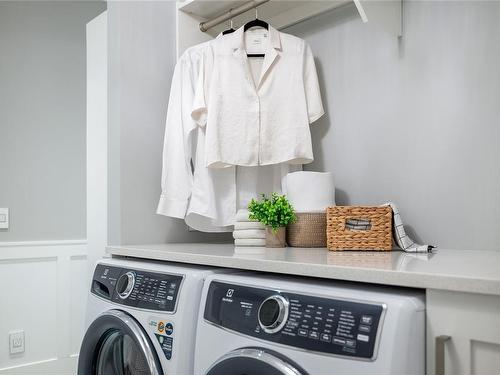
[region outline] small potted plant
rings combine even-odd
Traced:
[[[266,247],[278,248],[279,247],[286,247],[286,226],[291,223],[295,222],[296,218],[293,207],[288,200],[285,195],[280,195],[276,193],[272,193],[271,197],[268,198],[265,194],[262,194],[262,199],[258,200],[252,199],[248,206],[249,214],[249,218],[252,220],[257,220],[266,226]]]

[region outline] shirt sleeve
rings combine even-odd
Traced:
[[[185,219],[193,183],[193,174],[191,166],[192,152],[192,132],[196,126],[190,116],[190,112],[193,98],[192,78],[188,63],[181,58],[176,65],[172,79],[170,94],[168,105],[165,129],[161,186],[161,193],[157,213],[162,215]]]
[[[308,112],[309,122],[310,124],[322,117],[325,112],[323,107],[319,85],[317,73],[313,55],[311,49],[307,43],[305,43],[304,52],[304,63],[303,78]]]
[[[199,73],[195,87],[195,91],[191,114],[192,118],[199,126],[203,127],[206,125],[208,110],[209,78],[213,60],[212,57],[211,49],[207,48],[204,52],[201,59]]]

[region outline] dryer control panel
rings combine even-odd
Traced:
[[[261,339],[294,347],[318,352],[374,360],[376,356],[376,346],[385,307],[381,304],[321,297],[224,283],[214,281],[210,284],[204,313],[204,317],[207,321],[230,330]]]
[[[117,267],[103,264],[98,264],[94,273],[91,289],[91,293],[111,301],[114,303],[137,308],[151,310],[167,312],[173,312],[175,311],[179,290],[183,279],[182,275],[158,273],[140,270]]]

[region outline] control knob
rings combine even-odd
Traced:
[[[258,318],[259,324],[263,331],[270,334],[278,332],[285,326],[289,312],[289,303],[287,299],[280,295],[273,295],[264,300],[261,304],[258,311]]]
[[[116,290],[118,294],[118,296],[122,299],[126,299],[131,293],[134,287],[135,283],[135,273],[130,271],[129,271],[119,277],[119,278],[116,285]]]

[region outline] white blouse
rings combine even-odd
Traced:
[[[161,183],[161,193],[157,210],[157,214],[183,219],[191,227],[202,232],[219,232],[232,231],[236,212],[240,208],[245,207],[251,199],[257,197],[260,193],[281,192],[281,178],[291,171],[298,170],[300,166],[278,165],[263,167],[233,167],[221,169],[210,169],[205,166],[205,129],[198,127],[191,117],[191,113],[202,53],[212,41],[189,48],[179,59],[175,68],[172,80],[166,122],[163,156],[163,165]]]
[[[305,164],[313,161],[313,154],[309,124],[320,118],[324,113],[313,55],[305,41],[291,35],[279,32],[270,26],[268,31],[262,34],[263,29],[259,29],[252,34],[252,30],[245,32],[243,27],[231,34],[212,42],[203,54],[202,69],[197,83],[192,115],[194,120],[201,126],[206,128],[206,166],[213,168],[223,168],[231,165],[254,166],[284,163],[295,164]],[[254,52],[260,43],[265,56],[261,66],[250,62],[247,52]],[[251,74],[260,69],[260,74]]]

